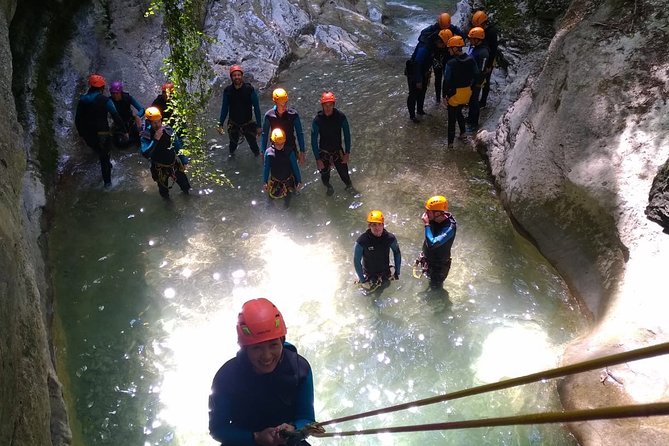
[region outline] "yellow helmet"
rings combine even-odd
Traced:
[[[457,47],[464,47],[464,41],[462,37],[457,35],[452,37],[448,40],[447,45],[448,48]]]
[[[471,28],[468,34],[468,38],[473,39],[471,38],[481,39],[481,40],[485,39],[485,32],[483,28],[479,27],[473,27],[475,28]]]
[[[276,128],[272,130],[271,135],[271,141],[275,143],[281,144],[285,143],[286,139],[286,137],[284,131],[280,128]]]
[[[438,23],[440,28],[443,29],[449,28],[451,24],[451,18],[449,14],[447,13],[443,13],[439,15],[438,19]]]
[[[277,103],[284,104],[288,101],[288,94],[285,89],[281,88],[278,88],[273,91],[272,96],[273,102]]]
[[[383,213],[379,210],[373,210],[368,214],[367,221],[369,223],[384,223],[384,217]]]
[[[162,119],[162,114],[160,110],[156,107],[147,107],[145,111],[144,115],[147,119],[151,121],[154,120]]]
[[[473,14],[471,22],[475,27],[479,27],[483,25],[487,20],[487,16],[485,12],[480,10],[478,11],[477,11]]]
[[[441,39],[445,45],[447,44],[449,39],[453,36],[453,32],[449,29],[442,29],[438,34]]]
[[[448,211],[448,201],[445,196],[437,195],[428,199],[425,204],[425,209],[432,211],[440,211],[444,212]]]

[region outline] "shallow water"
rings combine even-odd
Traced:
[[[430,115],[418,126],[406,119],[402,45],[389,45],[386,57],[345,64],[335,59],[308,58],[281,75],[277,84],[289,90],[290,102],[300,111],[306,138],[323,89],[335,90],[338,108],[348,115],[353,134],[350,174],[360,195],[350,196],[333,170],[334,197],[326,197],[310,152],[302,172],[307,187],[285,208],[282,202],[269,203],[261,190],[261,164],[243,143],[234,159],[227,159],[227,136],[210,135],[214,165],[232,181],[232,187],[200,184],[189,198],[173,188],[171,202],[162,201],[150,176],[146,160],[132,150],[115,154],[114,188],[102,192],[95,162],[75,165],[73,178],[61,185],[50,240],[58,321],[63,338],[58,353],[72,409],[77,445],[216,445],[207,435],[207,399],[210,383],[219,366],[236,353],[235,318],[244,300],[264,296],[278,305],[288,324],[288,338],[313,366],[316,389],[316,416],[319,421],[423,398],[556,366],[561,345],[579,334],[586,324],[561,278],[530,244],[515,232],[496,195],[480,157],[465,143],[446,151],[445,111],[433,106],[433,92],[426,101]],[[548,382],[338,425],[340,430],[502,416],[559,409],[554,383]],[[365,445],[574,445],[574,439],[559,426],[529,426],[310,440],[312,444]],[[355,239],[366,227],[365,218],[370,209],[382,209],[388,230],[397,235],[403,255],[402,280],[365,297],[353,282],[352,250]],[[411,265],[420,251],[424,233],[419,219],[425,199],[437,193],[446,195],[459,225],[452,269],[442,292],[427,292],[427,281],[411,277]],[[401,36],[409,36],[436,11],[428,1],[419,8],[393,22]],[[270,107],[267,91],[260,100],[263,110]],[[219,98],[212,103],[212,117],[218,117]],[[397,4],[398,16],[407,9]]]

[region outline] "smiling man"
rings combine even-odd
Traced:
[[[284,341],[287,331],[283,317],[275,305],[265,298],[249,300],[243,305],[238,317],[237,332],[240,349],[236,356],[225,363],[214,376],[209,403],[209,426],[211,437],[227,446],[277,446],[286,444],[286,439],[281,435],[281,431],[293,431],[315,421],[313,379],[311,368],[307,360],[297,353],[296,347]],[[299,446],[308,446],[308,442],[301,440]]]
[[[368,215],[367,219],[368,225],[368,230],[359,236],[354,246],[354,266],[360,283],[370,282],[374,283],[386,281],[392,277],[394,279],[399,279],[401,264],[401,252],[396,237],[385,229],[384,222],[385,221],[383,213],[378,210],[372,210]],[[389,259],[389,254],[392,249],[394,257],[394,274],[391,270]]]

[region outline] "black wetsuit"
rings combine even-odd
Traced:
[[[356,268],[356,272],[360,275],[358,262],[361,261],[364,281],[376,281],[389,279],[392,275],[390,267],[389,255],[392,247],[394,252],[396,269],[395,275],[399,277],[398,265],[401,265],[401,256],[396,237],[391,233],[384,229],[381,236],[377,237],[373,235],[370,228],[358,237],[354,253],[354,261]],[[360,254],[358,246],[363,249]],[[361,259],[357,258],[361,255]]]
[[[324,185],[330,186],[330,172],[332,163],[341,179],[348,188],[352,185],[348,170],[348,164],[343,162],[343,153],[350,153],[351,147],[351,141],[349,125],[346,116],[335,107],[331,116],[326,116],[322,110],[318,112],[312,123],[311,139],[312,149],[316,160],[321,160],[325,166],[319,171]],[[345,149],[342,148],[342,131],[344,135]]]
[[[151,171],[152,177],[157,183],[160,195],[165,198],[169,198],[169,180],[174,179],[184,193],[188,194],[191,187],[185,172],[184,166],[177,155],[181,144],[179,138],[169,126],[163,126],[163,132],[159,140],[154,139],[155,131],[147,121],[147,123],[141,135],[141,150],[143,155],[151,160]]]
[[[260,113],[257,93],[252,85],[248,83],[243,83],[239,89],[232,84],[228,86],[224,89],[220,116],[219,121],[219,125],[223,125],[227,116],[228,122],[227,128],[229,137],[229,153],[233,154],[237,148],[240,138],[240,134],[243,134],[248,143],[251,150],[256,157],[260,153],[258,145],[256,132],[260,125]],[[255,122],[252,113],[255,110]]]
[[[429,225],[425,227],[425,238],[422,250],[428,265],[428,269],[427,274],[430,279],[430,285],[433,287],[441,287],[444,281],[447,277],[451,266],[451,249],[455,238],[456,232],[457,224],[454,218],[450,213],[446,213],[446,218],[441,224],[431,220]]]
[[[126,92],[122,92],[120,100],[116,101],[113,97],[111,98],[117,110],[124,122],[128,131],[129,139],[126,140],[125,135],[117,126],[114,126],[114,143],[119,147],[126,147],[131,143],[135,143],[139,142],[139,129],[135,120],[135,117],[132,112],[131,107],[135,107],[138,116],[142,117],[144,113],[144,110],[136,100],[136,99]]]

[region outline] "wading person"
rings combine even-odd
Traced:
[[[118,147],[126,147],[133,143],[135,144],[139,142],[139,134],[141,127],[141,117],[144,116],[144,109],[134,97],[128,93],[124,91],[122,81],[113,81],[110,86],[110,96],[117,110],[124,122],[128,132],[127,137],[122,128],[115,125],[113,126],[114,144]],[[134,106],[136,114],[131,110]]]
[[[396,237],[385,229],[383,212],[377,210],[372,210],[367,217],[368,229],[357,238],[354,247],[354,265],[359,283],[374,283],[386,281],[392,279],[399,279],[401,267],[401,253]],[[394,273],[391,269],[389,257],[390,251],[393,251]]]
[[[261,119],[259,101],[256,91],[250,83],[244,82],[242,66],[234,64],[230,69],[231,84],[224,89],[220,116],[218,126],[221,133],[227,116],[227,128],[229,139],[229,155],[232,156],[236,150],[242,136],[246,139],[253,154],[257,157],[260,153],[257,138],[261,133]]]
[[[103,94],[106,83],[105,78],[98,74],[91,74],[88,79],[89,89],[85,95],[80,96],[75,116],[75,126],[79,134],[90,148],[98,155],[105,189],[111,187],[111,172],[112,166],[110,158],[110,153],[112,142],[112,138],[107,115],[111,115],[117,128],[128,138],[128,132],[122,118],[119,114],[112,100]]]
[[[211,436],[225,446],[276,446],[288,444],[281,431],[295,431],[315,422],[313,377],[310,365],[307,360],[297,353],[297,348],[286,341],[287,329],[281,313],[268,299],[260,298],[247,301],[238,316],[237,335],[240,349],[234,358],[227,361],[218,371],[213,380],[209,402],[209,428]],[[309,445],[303,439],[298,445]]]
[[[286,151],[286,136],[281,128],[277,128],[272,131],[271,138],[271,144],[265,152],[264,156],[263,185],[263,190],[267,192],[270,198],[287,198],[286,206],[288,204],[292,193],[301,188],[301,173],[296,158],[295,150]]]
[[[182,146],[181,140],[171,127],[162,124],[162,116],[160,110],[155,107],[148,107],[145,112],[146,121],[141,136],[141,154],[152,161],[150,169],[153,179],[157,184],[160,195],[165,199],[169,199],[169,191],[172,186],[170,182],[176,182],[184,194],[188,194],[191,187],[185,172],[186,157],[178,154]]]
[[[312,148],[320,175],[328,196],[333,195],[334,189],[330,183],[330,171],[333,164],[347,191],[353,189],[348,170],[348,164],[351,148],[351,138],[349,125],[346,116],[335,107],[336,98],[333,92],[323,92],[320,101],[322,110],[318,112],[312,123],[311,132],[311,142]],[[344,145],[342,149],[342,133]]]
[[[304,164],[305,156],[305,145],[303,131],[299,114],[294,108],[288,106],[288,95],[285,89],[278,88],[273,91],[272,96],[274,107],[265,113],[262,130],[262,150],[266,149],[271,134],[273,130],[278,128],[282,130],[286,138],[285,147],[286,152],[297,151],[296,140],[299,145],[299,151],[296,155],[300,165]]]
[[[427,262],[427,274],[430,280],[430,288],[441,288],[450,271],[451,263],[451,250],[456,234],[456,221],[452,214],[448,212],[448,202],[445,196],[436,195],[428,199],[425,204],[425,212],[421,215],[421,219],[424,225],[425,238],[422,250],[423,259]]]
[[[433,59],[434,45],[432,42],[422,42],[419,40],[410,59],[406,61],[405,72],[409,93],[407,97],[407,107],[409,114],[410,120],[415,123],[420,123],[416,115],[425,115],[424,106],[425,97],[428,86]]]

